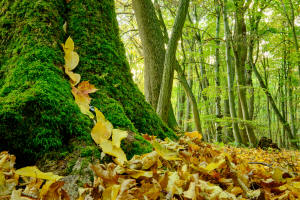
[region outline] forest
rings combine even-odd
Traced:
[[[264,200],[300,199],[300,52],[299,46],[300,24],[300,3],[296,0],[50,0],[0,0],[0,200],[26,200],[31,199],[54,200],[127,200],[186,199],[199,200],[253,199]]]

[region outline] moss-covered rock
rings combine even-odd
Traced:
[[[126,60],[124,48],[119,36],[113,0],[73,0],[67,6],[64,0],[54,0],[50,1],[42,0],[37,1],[27,0],[0,0],[0,136],[0,151],[9,150],[19,158],[27,158],[22,160],[28,163],[51,151],[66,148],[69,140],[76,137],[81,139],[90,140],[90,130],[93,125],[90,119],[81,113],[73,98],[69,82],[62,69],[64,63],[61,45],[69,35],[74,39],[76,51],[80,54],[80,62],[76,72],[81,74],[83,80],[88,80],[100,90],[96,93],[91,95],[93,99],[92,104],[101,110],[105,116],[115,127],[132,131],[129,137],[122,145],[129,157],[135,154],[143,153],[151,150],[151,145],[138,134],[145,133],[156,135],[163,138],[168,136],[174,138],[174,133],[163,124],[134,83]],[[68,23],[68,35],[64,33],[62,27],[66,19]]]

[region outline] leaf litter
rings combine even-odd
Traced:
[[[176,142],[167,139],[161,140],[147,135],[143,135],[154,147],[152,152],[142,155],[135,155],[129,162],[123,155],[123,151],[120,146],[120,141],[126,137],[126,131],[111,128],[109,138],[106,133],[98,144],[102,151],[115,158],[115,162],[106,163],[90,164],[90,168],[94,171],[94,181],[92,185],[85,184],[79,191],[79,200],[90,199],[108,200],[145,199],[151,200],[162,199],[190,199],[194,200],[203,199],[215,200],[236,199],[269,199],[273,200],[288,199],[300,199],[300,151],[281,150],[283,151],[240,148],[203,143],[199,137],[190,137],[190,133],[187,133]],[[36,167],[27,167],[17,170],[13,168],[15,157],[3,151],[0,155],[0,200],[4,196],[13,199],[69,199],[68,194],[62,189],[63,181],[59,181],[60,177],[53,174],[40,172]],[[24,189],[16,189],[22,183]],[[106,121],[104,117],[100,122]]]

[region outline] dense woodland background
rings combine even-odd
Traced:
[[[259,139],[264,136],[270,138],[281,147],[287,147],[299,145],[299,82],[300,73],[299,52],[300,19],[299,12],[299,2],[295,0],[255,0],[251,1],[229,0],[200,1],[196,0],[187,1],[165,0],[116,0],[116,6],[117,18],[134,80],[138,85],[139,89],[144,92],[147,99],[156,110],[160,87],[154,85],[161,82],[158,74],[163,74],[162,66],[164,62],[165,52],[172,48],[168,42],[168,38],[172,35],[177,18],[185,18],[179,15],[180,4],[189,3],[189,8],[181,35],[179,35],[176,56],[180,69],[175,69],[172,91],[171,98],[172,108],[178,124],[169,121],[169,126],[179,130],[188,131],[197,130],[204,134],[206,141],[214,142],[237,143],[247,145],[256,145]],[[188,88],[183,85],[187,82],[192,92],[192,97]]]

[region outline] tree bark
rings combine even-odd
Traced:
[[[168,36],[163,34],[160,24],[160,20],[163,20],[160,12],[161,19],[159,20],[156,15],[154,6],[151,0],[133,0],[132,5],[138,25],[139,35],[141,39],[143,45],[144,65],[144,88],[145,96],[147,100],[152,106],[156,111],[161,85],[164,65],[165,55],[166,52],[164,47],[166,39],[162,41],[162,38],[166,38]],[[167,122],[170,128],[174,129],[178,126],[176,120],[173,109],[171,105],[168,111],[168,118]]]
[[[216,39],[215,60],[215,77],[216,97],[215,102],[216,116],[217,120],[221,118],[221,106],[220,87],[220,37],[220,8],[219,4],[215,0],[216,10]],[[219,124],[221,123],[217,121],[215,122],[216,130],[216,141],[220,143],[223,138],[222,137],[222,126]]]
[[[245,63],[247,56],[247,44],[246,27],[244,19],[244,15],[246,8],[244,5],[244,0],[234,0],[235,10],[234,17],[235,15],[235,27],[233,47],[234,51],[235,62],[235,66],[237,78],[238,88],[238,93],[242,109],[243,119],[246,123],[245,122],[245,126],[247,133],[249,142],[251,146],[256,146],[257,140],[252,128],[246,121],[250,120],[249,115],[247,102],[246,95],[246,90],[245,85],[246,87],[245,72]]]
[[[174,66],[176,58],[176,52],[179,38],[180,38],[182,30],[188,10],[189,4],[189,0],[181,0],[180,3],[176,16],[170,39],[169,38],[168,46],[165,57],[164,67],[161,87],[158,102],[157,110],[156,110],[158,114],[162,119],[162,120],[166,122],[167,121],[169,105],[171,94],[173,82],[174,72]]]
[[[133,0],[132,5],[135,15],[138,26],[139,35],[142,42],[144,59],[144,90],[146,99],[152,106],[155,110],[157,107],[157,103],[159,96],[160,89],[161,85],[164,62],[165,53],[164,42],[162,41],[163,35],[159,25],[159,21],[155,13],[155,9],[151,0]]]
[[[231,47],[230,43],[231,39],[231,34],[229,28],[227,13],[227,0],[224,0],[223,4],[222,5],[223,18],[224,22],[224,32],[226,41],[225,46],[226,44],[226,55],[227,75],[228,95],[229,102],[230,114],[232,119],[233,133],[235,140],[236,144],[241,144],[242,142],[241,136],[240,134],[238,125],[236,121],[237,116],[235,107],[233,85],[233,77],[234,77],[232,60],[231,53]]]
[[[67,78],[59,66],[64,65],[63,52],[60,46],[70,34],[75,43],[75,48],[80,57],[80,62],[75,72],[81,74],[83,81],[87,80],[99,89],[95,94],[91,95],[93,100],[91,104],[101,110],[107,119],[111,121],[114,127],[133,131],[133,140],[125,144],[124,149],[129,157],[135,154],[151,151],[151,145],[140,136],[138,132],[157,135],[162,138],[167,137],[176,138],[174,134],[159,118],[134,83],[126,59],[124,46],[120,40],[118,27],[113,0],[105,0],[101,1],[89,0],[84,1],[74,0],[68,5],[62,0],[45,1],[15,0],[0,1],[1,12],[0,27],[0,111],[0,150],[9,150],[15,155],[28,158],[26,162],[32,161],[50,151],[63,149],[71,138],[86,138],[90,140],[91,121],[81,113],[71,94],[71,88]],[[64,33],[62,27],[66,19],[68,23],[68,36]]]

